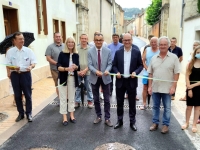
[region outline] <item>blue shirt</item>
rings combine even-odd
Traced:
[[[122,44],[118,42],[117,44],[112,43],[108,45],[108,47],[111,51],[112,60],[114,60],[115,52],[120,49],[120,47],[124,44]]]
[[[153,56],[157,54],[159,54],[160,51],[158,49],[156,52],[152,51],[152,48],[151,47],[147,47],[146,50],[146,59],[145,57],[146,61],[147,62],[145,62],[147,66],[148,67],[150,63]],[[148,76],[148,73],[146,69],[144,69],[143,74],[144,76]]]

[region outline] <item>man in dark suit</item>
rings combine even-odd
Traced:
[[[117,51],[116,52],[113,63],[113,72],[117,74],[116,77],[116,87],[117,105],[117,109],[118,121],[116,125],[114,127],[115,130],[123,125],[123,117],[124,109],[123,111],[124,99],[124,95],[126,91],[128,92],[129,108],[130,126],[132,130],[136,131],[137,129],[135,125],[136,119],[135,121],[136,109],[136,103],[135,99],[136,95],[136,90],[138,83],[138,79],[134,76],[137,75],[141,72],[143,68],[140,51],[132,45],[132,36],[128,33],[124,35],[123,40],[124,46],[122,47]]]
[[[110,120],[110,94],[110,88],[111,78],[109,74],[110,69],[111,71],[112,66],[112,62],[111,51],[107,47],[103,46],[104,39],[102,34],[95,34],[94,36],[94,40],[95,46],[91,48],[90,49],[88,52],[88,67],[90,71],[89,81],[91,82],[93,95],[95,108],[96,113],[97,117],[94,121],[94,125],[95,124],[99,123],[102,119],[101,120],[102,113],[101,115],[101,110],[99,98],[99,87],[101,86],[103,90],[104,100],[105,123],[105,124],[111,127],[113,126]]]

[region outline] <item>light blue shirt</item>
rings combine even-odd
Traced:
[[[158,49],[156,52],[152,51],[152,48],[151,47],[147,47],[146,50],[146,59],[145,57],[146,62],[145,62],[147,66],[148,67],[150,63],[153,56],[157,54],[159,54],[160,51]],[[146,69],[144,69],[143,74],[144,76],[148,76],[149,73],[148,73]]]
[[[117,50],[119,50],[119,49],[123,44],[122,45],[119,41],[117,44],[112,43],[108,45],[108,47],[111,51],[112,60],[114,60],[114,57]]]
[[[12,48],[7,51],[6,58],[6,64],[14,66],[16,66],[20,67],[20,69],[19,71],[23,72],[28,70],[26,69],[32,64],[36,64],[37,62],[36,58],[33,52],[30,48],[26,47],[23,46],[21,50],[19,50],[16,46]]]
[[[124,48],[124,78],[126,78],[130,77],[130,73],[129,69],[130,71],[130,66],[131,56],[132,46],[131,49],[128,51],[127,52]]]

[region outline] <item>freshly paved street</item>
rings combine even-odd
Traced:
[[[139,79],[138,96],[140,99],[137,103],[137,108],[136,125],[139,131],[132,131],[129,126],[128,109],[128,104],[126,99],[125,101],[124,124],[122,128],[116,130],[111,127],[107,127],[102,120],[101,124],[94,125],[93,121],[96,117],[94,108],[90,109],[84,106],[76,109],[75,116],[77,120],[76,124],[69,123],[68,127],[62,125],[62,117],[59,113],[59,108],[56,104],[58,100],[48,95],[50,103],[35,116],[32,123],[26,123],[26,119],[22,121],[25,125],[6,141],[0,147],[1,150],[27,150],[33,148],[51,148],[57,150],[92,150],[101,145],[108,143],[114,143],[116,142],[129,145],[137,150],[191,150],[200,149],[199,142],[199,134],[194,134],[189,131],[182,131],[179,124],[183,122],[185,106],[185,102],[181,102],[177,99],[172,102],[172,112],[170,129],[169,133],[164,135],[160,133],[162,125],[161,123],[157,131],[152,132],[148,130],[152,123],[151,121],[152,115],[151,107],[144,111],[139,109],[142,103],[141,93],[142,95],[142,84],[141,79]],[[114,125],[117,121],[116,108],[116,96],[114,91],[111,100],[111,120]],[[177,88],[177,97],[179,98],[184,95],[184,83],[179,84],[181,88]],[[138,38],[134,37],[134,43],[140,47],[143,47],[146,43]],[[45,92],[44,85],[42,87],[38,86],[34,87],[33,92],[37,92],[39,96],[41,91]],[[0,143],[1,141],[1,136],[6,133],[0,130]],[[117,148],[127,150],[126,146],[121,147]],[[49,88],[48,92],[53,92],[51,88]],[[163,109],[161,107],[161,114],[163,113]],[[12,124],[16,126],[21,123]],[[17,116],[13,114],[13,119]],[[181,80],[184,78],[181,75]],[[2,122],[0,122],[0,128],[1,126]],[[8,130],[13,128],[11,126]],[[41,88],[38,91],[37,88]],[[40,104],[44,106],[44,103]],[[36,106],[40,108],[40,105]]]

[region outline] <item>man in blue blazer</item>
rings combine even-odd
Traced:
[[[106,47],[102,46],[104,41],[104,39],[103,35],[98,33],[94,35],[94,40],[95,46],[91,48],[90,49],[88,52],[88,67],[90,71],[89,81],[91,82],[92,89],[94,101],[95,109],[97,117],[94,121],[94,125],[95,124],[99,123],[102,119],[101,118],[102,115],[101,110],[99,98],[99,92],[100,84],[103,90],[104,100],[105,124],[111,127],[113,126],[110,120],[110,99],[109,95],[110,89],[111,78],[109,74],[109,70],[110,71],[112,67],[112,63],[111,50]]]
[[[136,131],[137,129],[135,125],[136,119],[135,120],[136,110],[136,103],[135,99],[136,95],[136,90],[138,83],[138,79],[134,76],[137,75],[142,71],[143,67],[142,61],[141,58],[141,53],[135,45],[132,45],[132,36],[128,33],[124,35],[123,40],[124,46],[123,46],[117,51],[116,51],[113,63],[113,68],[112,66],[113,72],[117,74],[116,77],[116,87],[117,105],[117,109],[118,121],[116,125],[114,127],[115,130],[123,125],[123,117],[124,109],[123,111],[124,99],[124,95],[126,91],[128,92],[129,110],[130,126],[132,130]]]

